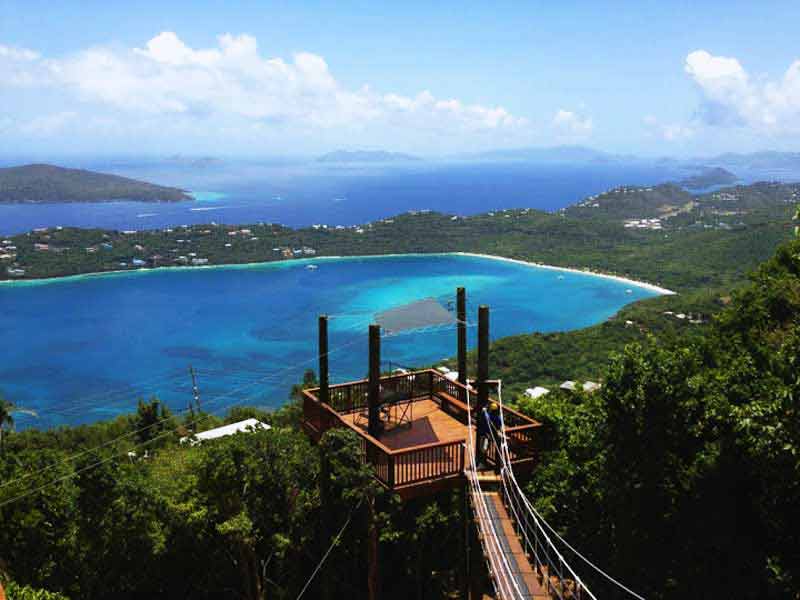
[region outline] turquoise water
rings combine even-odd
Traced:
[[[38,417],[18,415],[18,426],[50,426],[99,420],[134,410],[136,398],[156,394],[176,410],[183,410],[191,397],[190,364],[197,370],[204,408],[222,413],[232,405],[243,403],[268,407],[278,407],[306,368],[316,368],[317,314],[330,314],[331,378],[335,383],[365,376],[367,369],[367,327],[378,311],[429,297],[452,300],[457,286],[467,287],[470,323],[475,322],[479,303],[491,306],[491,335],[495,338],[527,332],[577,329],[601,322],[629,302],[654,295],[653,291],[603,278],[548,270],[482,258],[450,255],[315,260],[316,270],[306,269],[309,260],[224,268],[149,271],[0,286],[0,334],[5,350],[0,365],[0,390],[19,406],[37,411]],[[455,354],[455,330],[450,328],[388,336],[382,342],[385,367],[429,364]],[[475,326],[469,327],[469,346],[475,345]]]
[[[226,198],[228,195],[222,192],[206,191],[191,191],[190,194],[196,202],[212,202]]]

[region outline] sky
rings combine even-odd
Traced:
[[[612,152],[659,156],[691,156],[764,150],[800,151],[800,2],[683,1],[511,2],[259,2],[147,1],[128,2],[0,0],[0,153],[202,155],[236,157],[311,155],[338,149],[382,149],[434,156],[498,149],[578,144]]]

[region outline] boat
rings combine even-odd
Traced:
[[[307,271],[308,270],[314,270],[318,269],[318,266],[314,264],[310,264],[306,266]]]

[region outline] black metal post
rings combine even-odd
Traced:
[[[482,304],[479,308],[478,333],[478,371],[477,375],[478,397],[477,406],[479,410],[484,408],[488,402],[489,356],[489,307]]]
[[[319,340],[318,344],[319,356],[319,377],[320,381],[319,396],[321,402],[325,403],[329,403],[329,365],[328,328],[328,317],[322,314],[319,318]]]
[[[479,306],[478,325],[478,350],[477,383],[478,394],[475,416],[480,425],[480,420],[484,418],[483,410],[488,404],[489,353],[489,308],[484,305]],[[476,435],[475,459],[477,463],[483,462],[484,458],[481,449],[484,443],[483,436],[486,434],[480,435]],[[481,431],[483,428],[479,426],[477,431]]]
[[[380,433],[380,420],[379,416],[380,392],[380,326],[375,324],[369,325],[369,368],[368,391],[368,433],[374,437],[378,437]]]
[[[466,295],[464,287],[458,287],[457,291],[457,350],[458,362],[457,366],[458,372],[458,381],[463,385],[467,385],[467,340],[466,317]],[[461,398],[462,402],[466,399]]]

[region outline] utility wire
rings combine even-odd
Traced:
[[[171,416],[156,421],[144,427],[133,430],[96,446],[63,458],[37,471],[28,473],[19,477],[2,483],[0,489],[29,478],[35,475],[52,469],[59,465],[90,453],[153,428],[169,420]],[[206,401],[206,406],[213,404],[224,398],[250,388],[279,373],[294,369],[316,359],[313,357],[288,366],[284,369],[271,372],[260,379],[242,386]],[[328,355],[338,352],[356,343],[361,340],[354,340],[348,343],[340,345],[333,350],[329,350]],[[177,416],[189,412],[187,408],[176,412]],[[231,406],[241,403],[237,400]],[[8,502],[3,502],[0,507],[4,506]]]
[[[299,600],[304,594],[327,559],[329,555],[339,541],[341,537],[351,521],[353,512],[361,506],[361,500],[355,509],[351,509],[347,519],[327,550],[298,595],[296,600]]]

